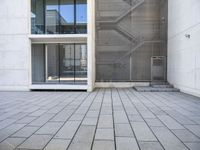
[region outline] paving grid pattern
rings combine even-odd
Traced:
[[[119,89],[114,88],[110,89],[96,89],[93,93],[81,92],[0,92],[0,150],[89,150],[176,150],[188,150],[186,149],[196,150],[200,150],[200,99],[192,96],[181,93],[163,93],[137,92],[130,88],[124,89]]]

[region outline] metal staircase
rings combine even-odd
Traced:
[[[124,12],[118,17],[113,21],[97,21],[97,22],[99,26],[99,28],[106,30],[108,30],[112,29],[116,31],[130,41],[135,42],[137,38],[136,36],[128,32],[123,26],[119,25],[119,22],[124,19],[127,15],[134,11],[137,8],[144,3],[144,0],[122,0],[127,3],[131,6],[128,10]]]

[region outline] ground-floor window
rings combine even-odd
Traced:
[[[85,44],[32,44],[32,83],[35,84],[39,84],[43,83],[50,84],[86,84],[87,82],[87,45]]]

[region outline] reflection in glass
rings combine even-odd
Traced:
[[[87,46],[84,44],[79,44],[75,45],[75,82],[80,82],[78,83],[82,82],[81,83],[87,82]]]
[[[60,0],[60,24],[61,32],[59,33],[64,34],[73,34],[74,32],[74,0]]]
[[[63,82],[66,83],[66,82],[69,83],[73,83],[74,81],[74,74],[75,76],[74,69],[74,52],[75,54],[74,48],[74,44],[72,45],[68,44],[70,45],[60,45],[60,82],[63,83]]]
[[[59,83],[59,45],[57,44],[49,44],[47,45],[47,49],[46,53],[47,55],[46,66],[46,82],[51,83]]]
[[[43,44],[36,44],[32,45],[32,52],[31,50],[32,54],[32,82],[33,84],[37,83],[41,83],[45,82],[45,45]]]
[[[85,44],[46,44],[48,45],[42,44],[33,44],[32,47],[32,79],[33,83],[37,84],[38,83],[46,83],[50,84],[54,83],[71,84],[87,84],[87,45]]]
[[[46,0],[46,33],[49,34],[58,34],[59,32],[59,22],[60,18],[59,11],[58,0]]]
[[[44,34],[44,5],[43,0],[32,0],[31,3],[31,30],[32,28],[31,33],[34,34]]]
[[[87,0],[76,0],[76,33],[80,34],[83,33],[87,33]]]

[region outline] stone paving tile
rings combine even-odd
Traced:
[[[60,129],[63,124],[64,123],[58,122],[48,122],[38,130],[35,134],[48,134],[46,135],[50,134],[48,135],[53,135]]]
[[[36,119],[29,124],[31,126],[38,126],[38,127],[42,126],[55,115],[53,114],[45,114],[41,116]]]
[[[139,142],[139,147],[140,145],[141,150],[164,150],[162,146],[161,146],[159,142]]]
[[[87,125],[96,126],[97,124],[97,122],[98,118],[86,118],[88,117],[84,118],[84,121],[83,119],[82,125]]]
[[[114,136],[113,129],[99,129],[101,128],[97,129],[95,137],[95,140],[114,140]]]
[[[70,140],[56,139],[52,139],[47,145],[44,149],[45,150],[66,150],[70,143]]]
[[[68,139],[72,139],[81,122],[79,121],[67,121],[64,125],[58,132],[55,136],[55,138]]]
[[[132,130],[130,124],[115,124],[115,135],[118,137],[134,137],[133,131]]]
[[[147,123],[141,122],[132,122],[131,124],[136,135],[136,139],[139,141],[157,141],[157,140],[150,129],[146,124]]]
[[[171,131],[170,133],[170,130],[165,127],[152,127],[153,132],[154,132],[158,139],[161,143],[164,146],[165,150],[187,150],[186,146],[184,145],[183,144]]]
[[[199,150],[200,148],[200,143],[186,143],[187,147],[191,150]]]
[[[38,127],[33,127],[27,126],[23,128],[19,130],[19,131],[12,135],[12,137],[19,137],[24,138],[22,137],[26,138],[31,136],[35,131],[39,129]]]
[[[116,149],[119,150],[139,150],[139,148],[135,139],[136,138],[131,137],[133,138],[129,137],[116,137]]]
[[[172,131],[179,139],[185,143],[186,142],[200,142],[200,138],[199,138],[190,132],[191,131],[185,130],[172,130]]]
[[[27,150],[29,149],[34,150],[38,150],[39,148],[39,150],[44,148],[47,143],[49,142],[52,137],[53,136],[47,135],[33,135],[30,137],[23,143],[21,145],[17,147],[18,149],[19,150]]]
[[[105,114],[102,115],[101,113],[98,124],[98,128],[113,128],[113,119],[112,115],[103,115]]]
[[[107,140],[103,141],[99,141],[95,140],[93,146],[92,150],[115,150],[115,148],[114,141],[105,141]]]
[[[85,150],[90,150],[92,146],[92,143],[95,131],[95,126],[81,126],[79,129],[68,149],[71,150],[80,150],[78,149]]]
[[[164,115],[159,116],[158,114],[158,118],[170,129],[184,129],[184,127],[175,120],[169,116],[165,115]]]
[[[1,143],[0,144],[0,150],[13,150],[25,140],[25,138],[7,138],[6,140]]]
[[[123,89],[98,89],[94,92],[89,93],[83,92],[0,92],[0,150],[26,150],[103,150],[127,150],[131,149],[150,150],[184,150],[188,149],[195,150],[200,150],[200,98],[195,97],[180,93],[153,93],[149,92],[143,93],[138,93],[131,88]]]
[[[27,116],[17,121],[16,123],[28,124],[29,123],[36,119],[38,117]]]
[[[145,120],[150,127],[160,127],[165,125],[159,120],[155,118],[153,119],[145,119]]]
[[[16,132],[25,126],[25,124],[13,124],[1,130],[0,131],[0,142],[1,142]]]
[[[200,125],[185,125],[185,127],[191,131],[191,132],[199,137],[200,137]]]

